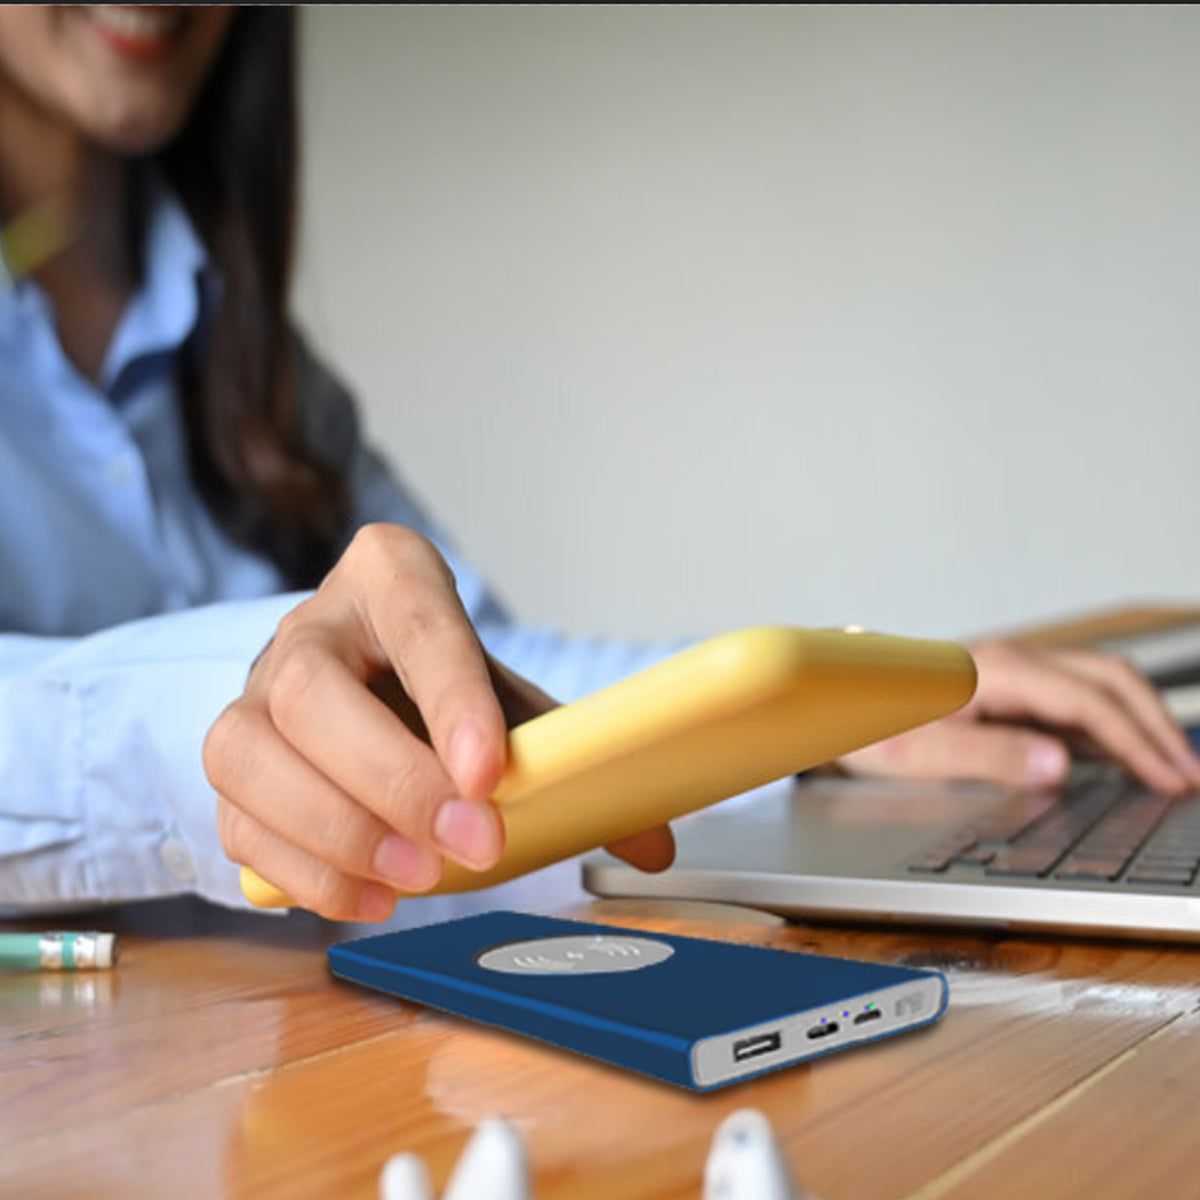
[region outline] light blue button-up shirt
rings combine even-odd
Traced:
[[[119,322],[98,382],[84,378],[61,351],[50,302],[32,281],[0,278],[0,909],[27,911],[191,892],[241,907],[236,869],[221,851],[215,824],[215,799],[200,765],[203,736],[223,706],[240,693],[250,664],[299,595],[281,594],[282,578],[270,560],[234,544],[214,522],[191,482],[180,415],[175,360],[219,294],[202,245],[177,199],[160,189],[144,236],[145,279]],[[377,455],[356,441],[349,466],[356,525],[377,519],[406,524],[432,537],[452,564],[464,603],[489,651],[554,694],[568,700],[645,665],[671,648],[571,639],[514,623],[472,568],[448,544]]]

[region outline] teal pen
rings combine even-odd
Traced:
[[[117,942],[115,934],[95,931],[79,932],[56,931],[39,933],[0,933],[0,970],[56,970],[109,969],[115,964],[117,957]]]

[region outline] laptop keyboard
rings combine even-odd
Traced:
[[[986,876],[1090,882],[1122,882],[1134,885],[1191,887],[1200,871],[1200,795],[1173,800],[1147,792],[1144,787],[1110,769],[1082,769],[1059,797],[1019,798],[981,820],[954,831],[907,862],[910,873],[940,875],[955,867],[972,866]]]

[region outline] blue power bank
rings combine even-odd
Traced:
[[[462,1017],[506,1029],[687,1088],[704,1091],[934,1022],[945,1012],[949,988],[940,973],[510,912],[494,912],[348,942],[329,949],[330,967],[337,976]]]

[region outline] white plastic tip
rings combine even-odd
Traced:
[[[415,1154],[403,1153],[391,1157],[384,1166],[380,1179],[380,1200],[432,1200],[432,1188],[423,1160]]]
[[[116,945],[116,934],[101,932],[93,935],[95,940],[95,966],[100,969],[108,969],[113,967],[117,958]]]
[[[445,1193],[444,1200],[530,1200],[531,1194],[525,1146],[518,1130],[500,1117],[489,1117],[478,1126],[457,1164]]]
[[[758,1110],[742,1109],[729,1116],[718,1128],[714,1136],[705,1168],[704,1200],[805,1200],[805,1194],[796,1188],[767,1118]]]

